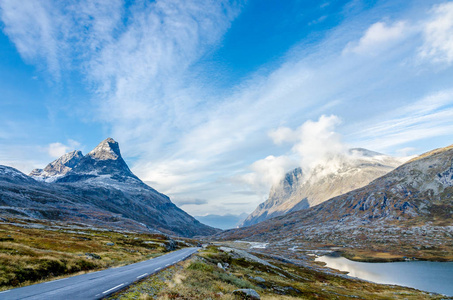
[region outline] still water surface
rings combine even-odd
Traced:
[[[374,282],[386,284],[393,284],[416,288],[417,289],[453,296],[453,262],[438,262],[416,261],[400,262],[378,263],[368,263],[351,261],[343,257],[322,256],[315,259],[326,263],[327,267],[348,272],[350,273],[347,275]]]

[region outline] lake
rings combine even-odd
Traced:
[[[326,262],[327,267],[343,271],[349,272],[348,275],[373,282],[387,284],[393,284],[415,288],[421,290],[453,296],[453,262],[439,262],[417,261],[379,263],[369,263],[352,261],[343,257],[323,256],[316,258],[316,261]]]

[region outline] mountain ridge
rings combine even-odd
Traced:
[[[5,214],[33,218],[86,223],[106,227],[110,226],[117,227],[125,226],[141,230],[151,230],[184,236],[209,235],[219,231],[201,223],[172,203],[169,197],[148,186],[132,173],[121,155],[118,143],[109,137],[103,141],[86,155],[80,158],[81,152],[72,151],[49,164],[46,168],[53,170],[52,176],[44,178],[43,172],[32,172],[30,177],[12,168],[6,167],[1,168],[5,174],[0,174],[0,213]],[[17,180],[4,180],[9,174],[14,174]],[[72,156],[77,158],[71,163],[69,168],[67,162],[71,161]]]

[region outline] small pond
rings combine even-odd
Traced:
[[[393,284],[415,288],[421,290],[453,296],[453,262],[439,262],[417,261],[398,262],[374,263],[357,262],[341,257],[327,256],[316,257],[316,261],[326,262],[327,267],[343,271],[349,272],[347,275],[374,282],[385,284]]]

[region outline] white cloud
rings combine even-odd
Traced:
[[[297,153],[301,161],[301,166],[304,171],[308,171],[323,161],[332,154],[341,153],[347,149],[341,139],[341,135],[335,131],[335,127],[340,124],[340,119],[334,115],[328,116],[322,115],[318,121],[307,120],[302,126],[298,128],[299,141],[292,148],[295,153]]]
[[[383,22],[379,22],[375,23],[369,27],[363,36],[356,42],[350,42],[346,47],[342,53],[347,53],[352,52],[357,54],[366,55],[375,55],[379,53],[389,47],[399,42],[408,36],[408,32],[411,30],[404,21],[399,21],[389,25]]]
[[[79,147],[80,147],[80,143],[76,141],[70,139],[67,141],[67,145],[63,144],[59,142],[49,144],[48,148],[47,149],[49,155],[53,158],[58,158],[65,154],[66,153],[75,150]]]
[[[292,144],[291,153],[276,157],[272,155],[253,163],[250,167],[251,172],[239,177],[243,182],[247,184],[254,190],[263,195],[267,195],[271,186],[279,182],[288,171],[296,167],[302,167],[304,173],[307,174],[315,167],[335,155],[343,153],[348,149],[341,140],[341,135],[335,131],[335,127],[340,124],[340,119],[334,115],[329,116],[321,115],[317,121],[308,120],[295,130],[285,127],[279,127],[278,129],[269,131],[269,135],[275,143],[279,145],[285,142]]]
[[[420,51],[421,57],[430,59],[435,62],[442,63],[447,63],[449,64],[453,62],[453,2],[448,2],[436,6],[431,10],[432,17],[429,21],[425,23],[423,27],[424,43]]]
[[[271,186],[277,183],[282,179],[286,172],[298,165],[288,157],[282,156],[276,157],[271,155],[263,159],[259,160],[253,163],[250,167],[251,172],[240,176],[238,179],[248,185],[257,193],[262,196],[267,196],[268,193]]]
[[[327,116],[323,115],[316,121],[308,120],[298,128],[295,130],[285,127],[279,127],[278,129],[270,131],[269,134],[275,144],[279,145],[285,142],[293,144],[292,149],[299,159],[301,167],[307,172],[326,158],[332,154],[341,153],[345,151],[346,147],[342,141],[341,135],[335,131],[335,127],[339,125],[341,122],[337,116],[333,115]]]
[[[453,90],[449,89],[436,92],[404,106],[399,108],[393,112],[378,116],[361,124],[355,125],[362,130],[356,130],[352,136],[355,140],[360,140],[365,146],[375,150],[384,151],[407,143],[432,137],[447,136],[452,134],[453,130],[453,125],[451,121],[453,118]]]
[[[15,44],[19,52],[26,61],[38,63],[40,59],[44,59],[50,71],[58,77],[60,72],[59,55],[59,46],[57,42],[57,36],[61,28],[55,27],[55,23],[60,17],[56,15],[52,16],[52,5],[51,1],[11,1],[5,0],[0,3],[0,11],[1,17],[5,25],[4,30]]]
[[[280,127],[271,131],[270,130],[269,135],[275,144],[280,145],[285,142],[294,142],[298,139],[297,135],[293,130],[287,127]]]
[[[36,64],[50,73],[54,79],[59,80],[63,69],[80,67],[80,62],[99,50],[102,46],[111,41],[113,31],[118,25],[122,12],[122,0],[98,0],[92,1],[86,0],[74,2],[62,2],[51,0],[36,1],[30,0],[19,1],[9,0],[0,1],[0,16],[5,25],[4,31],[15,44],[18,51],[25,61]]]

